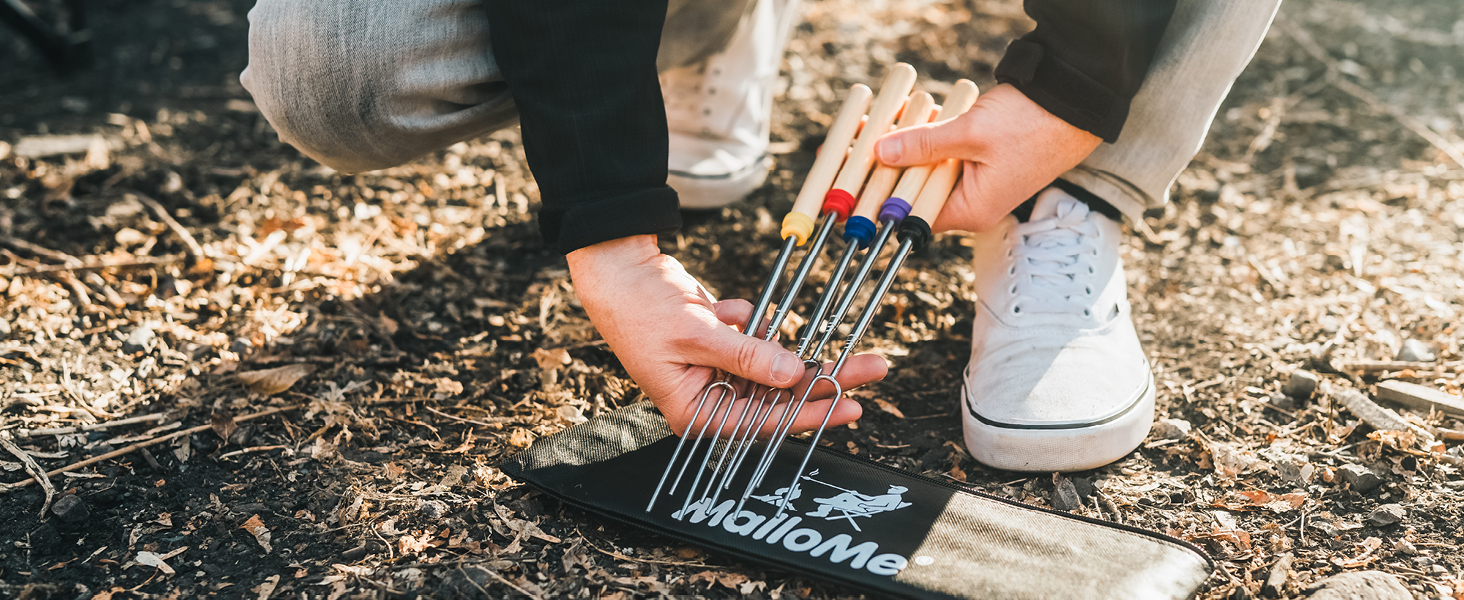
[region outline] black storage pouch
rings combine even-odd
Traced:
[[[807,445],[790,439],[743,512],[733,513],[751,466],[745,465],[716,502],[687,506],[685,490],[696,472],[693,465],[674,496],[662,495],[650,513],[645,508],[678,440],[652,405],[641,402],[545,437],[506,462],[502,468],[509,475],[579,508],[619,521],[778,568],[897,597],[1009,599],[1023,598],[1180,599],[1192,597],[1214,568],[1209,558],[1191,545],[1154,532],[1035,507],[822,448],[816,449],[784,512],[778,509]],[[757,445],[746,460],[754,463],[763,448]]]

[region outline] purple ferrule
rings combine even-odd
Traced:
[[[904,218],[908,216],[911,210],[911,205],[903,199],[891,197],[886,200],[882,206],[878,217],[881,222],[889,222],[900,223]]]

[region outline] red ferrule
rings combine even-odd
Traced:
[[[846,220],[856,204],[856,200],[849,192],[839,189],[831,189],[826,195],[822,210],[825,214],[831,212],[837,215],[837,221],[842,221]]]

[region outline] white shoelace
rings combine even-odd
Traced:
[[[1062,314],[1086,317],[1091,316],[1091,298],[1095,292],[1092,285],[1098,251],[1097,239],[1102,233],[1090,219],[1090,209],[1080,201],[1070,200],[1059,203],[1055,217],[1018,224],[1012,234],[1019,237],[1013,249],[1012,264],[1016,281],[1013,285],[1013,293],[1017,298],[1012,307],[1013,312],[1020,314]]]

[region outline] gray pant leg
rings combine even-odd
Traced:
[[[1103,145],[1063,178],[1103,197],[1131,219],[1139,219],[1145,209],[1165,206],[1172,183],[1199,150],[1218,109],[1238,75],[1249,62],[1265,36],[1281,0],[1227,1],[1203,0],[1181,0],[1162,39],[1152,68],[1134,99],[1124,128],[1116,143]]]
[[[436,150],[516,123],[518,113],[491,51],[487,19],[480,0],[260,0],[250,12],[249,63],[240,80],[282,139],[317,161],[346,173],[393,167]],[[724,47],[754,0],[723,2],[671,0],[658,63],[662,70],[699,62]]]

